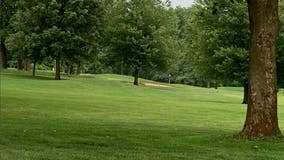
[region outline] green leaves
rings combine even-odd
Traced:
[[[144,0],[146,1],[134,0],[128,1],[124,0],[120,0],[115,2],[113,7],[108,15],[108,26],[106,30],[105,34],[107,45],[112,51],[112,59],[117,58],[123,59],[125,63],[131,66],[147,69],[148,68],[154,69],[159,68],[161,69],[165,67],[166,59],[165,61],[166,54],[168,54],[167,50],[166,39],[171,39],[171,34],[169,26],[174,27],[172,24],[177,23],[177,21],[170,22],[174,19],[168,19],[171,17],[166,9],[162,4],[155,0]]]
[[[71,53],[74,56],[83,55],[87,53],[81,49],[89,48],[94,45],[94,40],[97,35],[94,29],[97,29],[102,18],[100,2],[95,0],[67,0],[63,1],[57,0],[48,0],[46,1],[35,1],[32,3],[22,3],[22,9],[15,14],[11,21],[15,34],[11,36],[11,40],[20,35],[30,37],[34,43],[24,43],[26,48],[28,48],[33,52],[32,57],[26,56],[32,59],[38,54],[45,53],[44,57],[48,56],[53,57],[59,52],[69,58]],[[10,50],[16,50],[19,52],[24,52],[23,47],[20,48],[16,46],[9,45]]]
[[[248,77],[247,71],[248,67],[248,52],[246,49],[234,47],[230,47],[226,48],[222,48],[219,50],[214,54],[214,58],[216,62],[216,70],[221,76],[225,76],[221,78],[223,79],[228,80],[237,80],[241,82],[244,82]]]
[[[222,81],[229,81],[234,80],[242,82],[247,78],[248,66],[248,58],[249,30],[249,25],[246,2],[241,0],[239,1],[213,0],[215,1],[202,0],[198,0],[196,5],[192,8],[192,15],[188,28],[190,32],[187,40],[188,40],[191,51],[195,53],[190,57],[193,57],[196,70],[199,77],[205,77],[208,79],[212,79]]]

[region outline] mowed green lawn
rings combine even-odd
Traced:
[[[131,77],[115,75],[84,75],[72,78],[64,77],[65,80],[55,81],[51,73],[40,73],[37,78],[32,78],[29,73],[6,70],[1,73],[1,101],[0,124],[0,160],[138,160],[191,160],[211,160],[216,159],[233,160],[248,159],[263,160],[284,159],[284,139],[278,139],[251,141],[234,139],[232,135],[238,133],[241,129],[245,118],[246,106],[240,104],[242,97],[242,88],[231,88],[209,89],[180,85],[173,85],[169,88],[142,86],[133,86]],[[279,115],[280,127],[284,130],[284,94],[279,93]]]

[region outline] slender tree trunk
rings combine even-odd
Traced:
[[[26,60],[24,63],[24,70],[27,71],[28,71],[28,64]]]
[[[71,75],[70,68],[70,64],[68,63],[66,63],[67,69],[66,67],[65,74],[66,72],[69,77]]]
[[[36,65],[36,61],[34,61],[33,66],[33,77],[35,77]]]
[[[275,45],[279,30],[278,1],[279,0],[248,0],[250,20],[251,38],[250,49],[249,72],[248,103],[246,120],[241,135],[246,138],[259,138],[277,136],[281,134],[278,126],[277,107],[277,97],[276,62],[275,54],[276,50],[276,46]]]
[[[71,63],[69,70],[70,68],[70,74],[73,75],[74,73],[74,68],[72,64]]]
[[[123,75],[124,71],[124,63],[122,59],[121,64],[121,75]]]
[[[73,65],[67,64],[67,75],[70,76],[73,74],[74,74],[74,72]]]
[[[244,96],[243,94],[243,100],[242,104],[247,104],[248,100],[248,83],[246,80],[243,84],[244,91],[243,92]]]
[[[24,66],[23,68],[23,60],[21,59],[17,59],[17,69],[19,70],[23,70]]]
[[[215,89],[218,89],[218,82],[216,80],[214,84],[215,85]]]
[[[60,80],[61,79],[60,74],[60,55],[59,53],[56,57],[56,61],[55,64],[56,62],[55,71],[55,80]]]
[[[211,88],[211,81],[207,81],[207,88]]]
[[[138,82],[139,74],[139,69],[137,66],[134,71],[134,83],[132,84],[137,85],[139,85],[139,80]]]
[[[3,41],[1,39],[0,46],[0,70],[1,68],[6,69],[7,67],[7,54],[5,45]]]
[[[24,62],[24,69],[25,71],[29,71],[31,67],[30,60],[26,59]]]
[[[81,71],[81,62],[79,60],[77,67],[76,75],[80,75]]]

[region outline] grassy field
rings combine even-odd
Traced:
[[[29,73],[7,70],[1,72],[1,101],[0,124],[0,160],[138,160],[211,160],[215,159],[234,160],[248,159],[263,160],[284,159],[284,139],[278,139],[253,141],[239,140],[232,138],[233,134],[238,133],[241,129],[245,118],[246,106],[240,104],[242,97],[242,88],[231,88],[209,89],[180,85],[174,85],[168,88],[144,86],[133,86],[131,77],[115,75],[86,75],[70,78],[66,77],[61,81],[54,81],[52,73],[41,73],[37,78],[32,78]],[[279,109],[280,127],[284,129],[284,93],[279,93]]]

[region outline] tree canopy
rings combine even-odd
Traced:
[[[96,44],[96,39],[98,35],[98,29],[102,20],[103,10],[100,2],[95,0],[80,0],[76,1],[66,0],[49,0],[47,1],[35,1],[31,3],[24,1],[22,3],[23,7],[15,14],[11,21],[11,24],[15,32],[11,34],[6,43],[9,49],[15,52],[18,57],[31,59],[34,64],[43,60],[43,58],[49,57],[56,60],[56,79],[60,79],[60,66],[62,58],[66,61],[70,60],[75,61],[79,61],[90,56],[94,51],[94,47]],[[24,43],[20,40],[25,40]]]
[[[2,23],[1,32],[2,48],[7,48],[9,53],[5,59],[9,60],[6,66],[23,69],[22,65],[28,66],[34,63],[34,70],[37,68],[56,69],[56,79],[60,79],[60,72],[64,71],[69,75],[76,72],[91,73],[112,73],[134,75],[138,85],[138,77],[167,82],[169,73],[173,83],[181,83],[209,87],[213,85],[217,86],[243,86],[246,94],[248,75],[249,25],[249,20],[246,1],[242,0],[227,1],[223,0],[198,0],[191,7],[185,8],[180,7],[172,8],[169,1],[149,0],[144,1],[132,0],[106,0],[102,1],[94,0],[80,0],[76,1],[62,0],[31,1],[25,0],[17,0],[13,1],[2,1],[1,9]],[[283,27],[281,27],[277,50],[278,82],[281,87],[283,83],[282,76],[283,56]],[[283,10],[280,9],[280,26],[283,26]],[[283,7],[283,2],[280,2],[280,7]]]
[[[149,68],[154,69],[162,69],[166,68],[168,58],[171,53],[169,45],[171,45],[174,40],[176,32],[176,17],[168,13],[170,13],[160,1],[154,0],[147,0],[143,1],[137,0],[128,1],[124,0],[118,0],[108,14],[108,23],[105,36],[111,53],[112,60],[125,64],[129,67],[131,67],[135,78],[134,84],[138,85],[138,78],[140,70]]]

